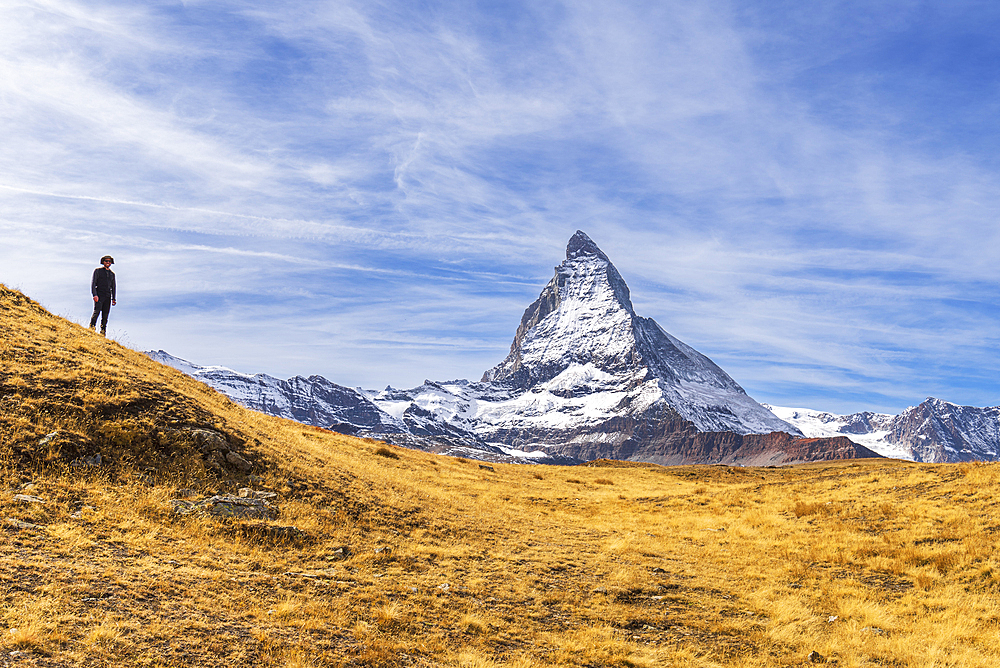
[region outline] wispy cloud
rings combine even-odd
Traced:
[[[116,255],[124,298],[113,317],[138,347],[165,348],[195,361],[282,375],[318,372],[346,385],[410,385],[428,376],[477,376],[504,356],[522,310],[545,284],[573,230],[586,229],[629,280],[637,309],[717,361],[760,400],[838,410],[897,409],[935,392],[960,403],[998,404],[997,361],[1000,183],[992,122],[998,99],[989,35],[1000,14],[979,2],[937,8],[902,0],[886,4],[822,2],[805,6],[737,1],[510,3],[485,8],[457,3],[343,2],[143,4],[33,0],[0,7],[0,115],[6,131],[0,152],[0,280],[21,287],[58,312],[85,318],[88,267],[107,251]]]

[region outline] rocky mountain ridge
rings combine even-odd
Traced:
[[[812,437],[830,437],[843,435],[885,456],[923,462],[994,461],[1000,452],[1000,407],[982,407],[962,406],[931,397],[920,404],[906,409],[898,415],[864,412],[847,415],[837,415],[814,410],[768,406],[776,415],[794,424],[805,434]]]
[[[607,418],[625,415],[641,418],[645,413],[658,420],[670,414],[691,422],[701,431],[731,431],[742,434],[797,430],[748,397],[743,389],[710,359],[664,331],[654,320],[636,315],[628,287],[610,260],[584,232],[578,230],[568,242],[565,261],[555,268],[555,274],[535,302],[526,309],[506,360],[484,374],[481,380],[524,392],[516,398],[528,400],[482,417],[497,429],[519,431],[525,439],[538,429],[565,429],[588,425]],[[592,399],[573,406],[559,405],[557,410],[576,419],[553,421],[558,415],[549,411],[543,427],[534,418],[541,398],[557,406],[558,399],[579,399],[585,397]]]
[[[430,411],[414,403],[409,403],[400,410],[386,412],[370,398],[378,393],[341,386],[317,375],[306,377],[298,376],[284,380],[265,374],[246,374],[220,366],[201,366],[159,350],[144,353],[154,360],[175,368],[205,383],[240,404],[261,412],[346,434],[372,438],[407,447],[454,456],[467,456],[494,461],[513,461],[522,453],[508,454],[501,448],[488,444],[472,432],[438,418]],[[542,453],[525,453],[523,457],[532,457],[548,463],[556,463],[562,460],[548,458]],[[387,388],[386,393],[397,392]]]
[[[318,376],[283,381],[261,374],[250,376],[219,367],[199,367],[158,350],[149,356],[194,375],[242,404],[269,413],[336,430],[436,452],[487,459],[568,463],[600,458],[679,463],[808,461],[802,457],[877,456],[843,439],[805,449],[792,444],[802,433],[750,398],[734,380],[707,357],[664,331],[654,320],[636,315],[626,282],[608,258],[585,233],[577,231],[567,243],[566,257],[536,300],[525,310],[506,359],[485,373],[480,381],[428,381],[414,389],[373,391],[345,388]]]

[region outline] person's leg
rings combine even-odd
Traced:
[[[93,331],[96,327],[97,320],[100,312],[101,306],[101,302],[99,301],[94,303],[94,308],[92,316],[89,327]]]
[[[99,302],[102,316],[101,323],[101,335],[105,334],[111,306],[111,298],[109,294],[108,296],[101,296]]]

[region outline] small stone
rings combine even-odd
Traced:
[[[38,497],[25,494],[18,494],[14,496],[14,500],[26,503],[37,504],[43,504],[46,502],[44,500]]]
[[[832,623],[837,621],[839,618],[840,617],[833,615],[835,616],[830,616],[827,621],[828,623]]]
[[[217,495],[203,502],[208,514],[218,517],[233,517],[263,519],[275,519],[278,514],[276,509],[272,507],[264,500],[250,499],[244,499],[227,495]]]
[[[59,431],[53,431],[42,438],[38,441],[38,445],[42,446],[46,445],[54,440],[58,435]]]
[[[825,662],[825,658],[815,650],[808,654],[807,660],[813,663],[821,663]]]
[[[177,514],[184,515],[199,513],[221,518],[260,519],[277,519],[278,511],[265,500],[244,498],[228,495],[216,495],[195,503],[181,499],[173,499],[169,501]]]
[[[350,549],[346,546],[341,546],[334,549],[331,555],[333,559],[339,560],[343,560],[347,559],[350,554]]]
[[[40,525],[22,521],[17,519],[8,517],[6,520],[9,524],[19,529],[40,529],[45,528]]]
[[[592,591],[594,592],[592,593],[602,594],[606,594],[608,590],[607,589],[606,587],[595,587]]]
[[[184,488],[182,489],[178,489],[174,494],[179,498],[193,498],[198,496],[198,492],[192,489],[188,488]]]
[[[267,538],[274,541],[288,542],[292,542],[304,540],[308,538],[307,533],[293,526],[284,526],[272,525],[264,523],[256,523],[243,525],[240,531],[245,535],[250,535]]]
[[[492,472],[496,472],[495,471],[494,467],[489,465],[479,464],[479,468],[483,470],[487,470]]]
[[[268,499],[277,497],[277,493],[268,491],[254,490],[247,488],[242,488],[238,490],[238,494],[241,498],[262,499]]]
[[[651,570],[652,573],[666,573],[665,569],[664,569],[660,567],[653,567]]]
[[[15,650],[10,652],[8,656],[15,659],[28,657],[30,652],[19,650]],[[11,630],[14,631],[14,629]]]
[[[450,588],[450,584],[448,583],[441,583],[437,588],[443,591],[447,592]]]
[[[71,461],[69,465],[74,468],[91,467],[98,467],[103,463],[104,459],[100,453],[98,453],[91,457],[87,457],[77,458]]]
[[[226,461],[228,462],[244,473],[250,471],[253,467],[253,465],[237,453],[230,450],[225,457]]]
[[[377,547],[374,551],[375,554],[384,554],[387,556],[391,553],[391,549],[388,547]]]
[[[173,507],[176,514],[182,514],[180,515],[191,514],[194,503],[190,501],[182,499],[171,499],[169,502]]]
[[[190,432],[196,444],[200,448],[203,453],[207,453],[219,450],[228,450],[228,442],[222,434],[208,429],[194,429]]]

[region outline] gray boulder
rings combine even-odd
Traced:
[[[278,510],[265,499],[250,498],[227,495],[216,495],[198,502],[192,502],[182,499],[175,499],[170,502],[174,507],[176,513],[182,515],[189,515],[200,514],[220,518],[257,519],[273,520],[278,517]]]

